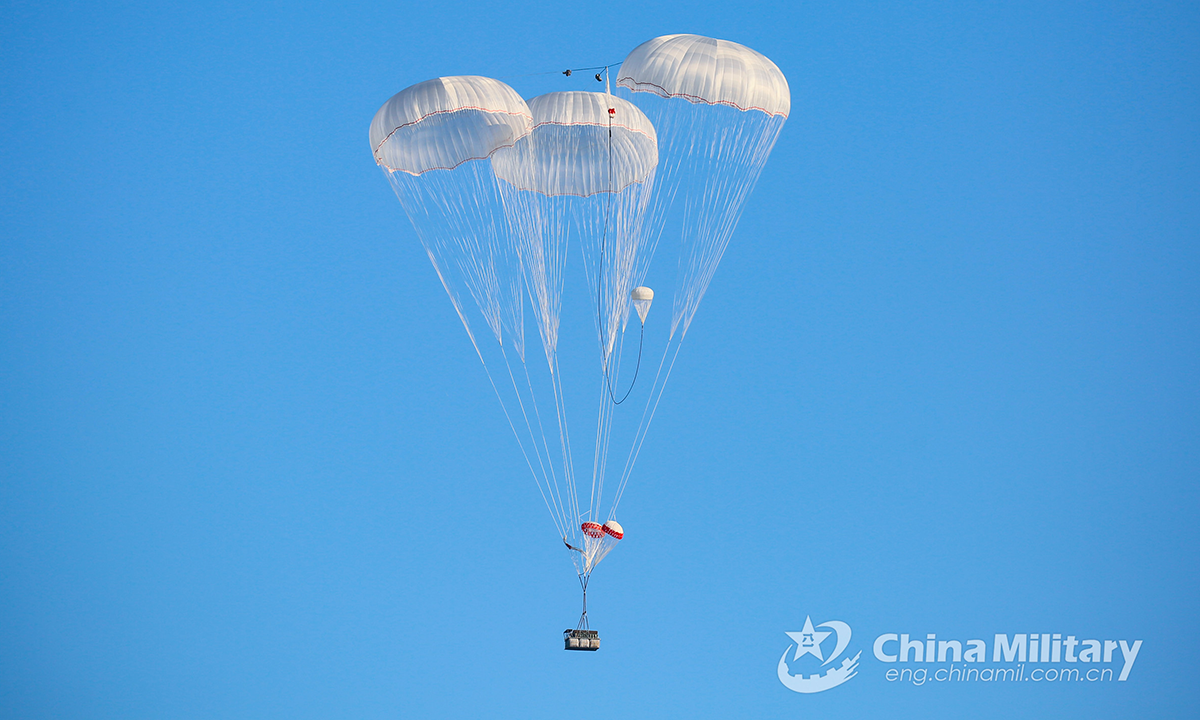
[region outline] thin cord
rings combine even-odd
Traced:
[[[628,398],[636,382],[640,368],[640,360],[642,356],[642,350],[644,339],[644,325],[642,323],[639,340],[639,349],[637,361],[635,368],[635,374],[627,391],[620,401],[616,400],[612,392],[611,380],[607,384],[609,393],[614,405],[620,405]],[[606,380],[609,379],[606,372]]]
[[[599,66],[577,68],[573,68],[561,71],[552,71],[533,73],[504,76],[494,78],[500,80],[539,76],[555,74],[561,74],[570,77],[574,72],[578,72],[594,70],[607,70],[608,68],[621,65],[621,62]]]
[[[640,366],[644,337],[644,322],[642,326],[639,341],[639,349],[635,374],[627,391],[620,401],[616,399],[612,386],[609,371],[609,358],[607,350],[607,328],[603,318],[603,298],[602,283],[604,264],[604,255],[613,202],[612,120],[614,115],[609,107],[608,123],[608,197],[600,246],[600,255],[597,276],[597,320],[600,336],[603,361],[603,369],[609,396],[614,405],[620,405],[628,398],[635,384]],[[609,66],[604,66],[606,73]]]

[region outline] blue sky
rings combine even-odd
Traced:
[[[0,472],[0,712],[18,718],[749,717],[1188,717],[1200,711],[1197,446],[1200,283],[1200,10],[1184,3],[834,4],[277,4],[197,3],[179,6],[7,3],[0,11]],[[443,74],[510,76],[616,62],[643,39],[678,31],[736,40],[772,57],[790,81],[793,111],[697,317],[621,509],[628,536],[594,575],[589,614],[605,641],[598,653],[563,653],[558,641],[579,612],[576,581],[472,349],[400,207],[369,155],[366,128],[377,107],[404,86]],[[1036,632],[1145,642],[1126,683],[890,684],[870,642],[884,632],[962,638]],[[776,662],[807,618],[848,622],[860,675],[824,694],[795,695],[776,679]],[[549,74],[510,80],[525,96],[582,86]]]

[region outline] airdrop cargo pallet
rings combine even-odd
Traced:
[[[594,651],[599,649],[600,645],[600,639],[597,631],[591,630],[569,629],[564,631],[564,647],[566,650],[587,651]]]

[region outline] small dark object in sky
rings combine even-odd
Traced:
[[[593,630],[573,629],[564,630],[564,649],[568,650],[585,651],[594,651],[599,649],[600,645],[600,639],[598,635],[598,631]]]

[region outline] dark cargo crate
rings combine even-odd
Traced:
[[[564,647],[566,650],[589,651],[594,651],[599,649],[600,645],[600,639],[598,635],[598,631],[590,630],[569,629],[564,631]]]

